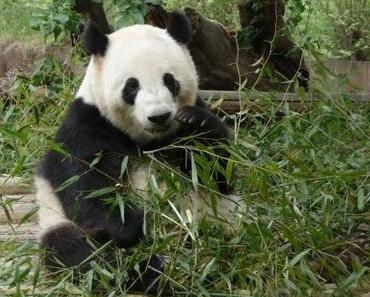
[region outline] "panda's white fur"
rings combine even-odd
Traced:
[[[35,177],[35,185],[37,190],[36,197],[39,207],[38,214],[39,220],[39,224],[41,231],[40,236],[42,237],[44,233],[49,231],[55,227],[70,221],[65,215],[63,208],[60,201],[56,195],[53,188],[48,180],[42,177]]]
[[[235,225],[239,220],[243,202],[241,197],[235,193],[226,195],[217,202],[217,217],[212,208],[210,193],[205,189],[199,189],[197,190],[192,190],[187,193],[186,197],[181,197],[181,201],[174,201],[176,206],[180,207],[182,211],[187,211],[191,213],[194,218],[197,213],[197,217],[204,218],[211,220],[225,223],[225,232],[231,234]],[[139,195],[144,198],[147,198],[149,181],[150,175],[152,174],[149,162],[144,163],[140,162],[131,162],[128,171],[129,182],[133,190]],[[159,191],[164,193],[166,190],[166,185],[162,183],[159,186]]]
[[[77,97],[81,97],[85,102],[98,107],[100,112],[118,128],[126,132],[133,138],[141,142],[158,138],[176,129],[176,122],[172,121],[180,107],[195,104],[198,84],[198,76],[192,59],[186,46],[178,43],[170,36],[166,30],[147,25],[137,25],[124,28],[108,35],[109,45],[104,56],[93,56],[88,66],[85,77],[80,88],[77,93]],[[140,90],[136,97],[134,105],[128,105],[122,99],[122,90],[129,77],[136,77],[140,83]],[[148,120],[149,116],[168,112],[172,112],[169,121],[173,124],[165,130],[153,130],[153,126]],[[174,101],[170,91],[162,84],[162,73],[172,73],[181,84],[180,93]]]

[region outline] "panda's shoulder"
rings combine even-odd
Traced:
[[[62,125],[68,125],[73,126],[71,125],[80,126],[85,128],[94,127],[102,127],[105,129],[110,128],[108,121],[103,118],[99,111],[97,107],[93,105],[85,103],[82,97],[77,98],[70,104],[68,113]]]
[[[57,133],[56,139],[61,141],[66,140],[63,138],[71,138],[72,135],[81,134],[91,133],[92,132],[96,135],[103,133],[109,135],[115,135],[119,134],[121,137],[123,133],[116,128],[107,120],[103,117],[96,106],[89,104],[84,102],[83,98],[77,98],[70,104],[68,112],[61,126]]]
[[[63,144],[64,148],[71,153],[81,156],[81,157],[86,156],[92,153],[96,153],[102,150],[109,152],[113,150],[117,147],[120,147],[120,151],[122,154],[125,147],[131,147],[132,145],[127,135],[116,128],[107,120],[102,116],[97,107],[84,102],[82,98],[77,98],[71,103],[67,114],[55,137],[55,142]]]

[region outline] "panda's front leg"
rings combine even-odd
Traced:
[[[128,206],[126,207],[131,210],[125,212],[125,223],[122,224],[121,216],[111,216],[111,219],[105,228],[109,231],[110,236],[116,245],[121,248],[126,248],[134,246],[143,238],[143,232],[142,228],[144,215],[142,210],[134,208],[134,206]],[[157,294],[159,287],[159,279],[164,270],[164,261],[161,256],[154,254],[155,255],[150,255],[148,259],[144,260],[139,263],[139,271],[135,269],[128,271],[129,279],[127,285],[130,291],[143,292],[153,294]]]
[[[177,114],[176,119],[181,123],[183,135],[188,136],[193,135],[194,139],[206,145],[211,146],[216,145],[214,152],[218,155],[217,160],[218,164],[222,169],[215,172],[213,177],[221,193],[226,194],[232,189],[227,182],[225,174],[227,164],[230,154],[224,146],[218,144],[228,144],[228,135],[226,127],[220,119],[205,107],[197,106],[186,106],[181,108]],[[185,164],[185,167],[190,168],[189,164]],[[214,158],[211,155],[210,158]]]
[[[114,213],[110,212],[109,214],[109,218],[101,222],[102,229],[109,233],[109,236],[113,241],[117,247],[122,248],[128,248],[136,245],[140,242],[143,237],[143,232],[142,228],[143,224],[143,211],[135,208],[130,209],[125,211],[125,222],[123,225],[121,214],[117,214],[118,210],[117,209]],[[129,209],[132,206],[128,206]]]

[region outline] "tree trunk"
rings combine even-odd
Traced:
[[[241,87],[254,88],[261,90],[286,90],[286,81],[294,78],[298,72],[300,85],[307,89],[308,72],[304,66],[302,52],[282,33],[285,29],[285,24],[283,20],[284,6],[281,1],[271,0],[262,10],[265,21],[261,22],[258,29],[262,32],[254,38],[252,48],[239,47],[236,36],[231,36],[219,22],[205,18],[192,8],[185,8],[185,12],[191,21],[192,29],[192,40],[189,45],[190,51],[199,72],[201,89],[226,90],[236,90]],[[148,23],[165,29],[168,18],[168,14],[163,7],[153,4],[146,19]],[[239,6],[241,23],[244,28],[255,22],[254,15],[250,1],[244,1]],[[275,79],[268,79],[267,75],[277,71],[281,75]],[[295,57],[291,58],[287,54],[294,49],[296,52]],[[272,41],[274,45],[272,49],[268,46]]]

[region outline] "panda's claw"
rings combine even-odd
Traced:
[[[185,123],[192,123],[192,122],[195,118],[195,116],[191,116],[189,119],[189,116],[185,113],[187,112],[181,111],[177,114],[177,119],[182,122]]]
[[[193,106],[186,106],[179,111],[176,116],[177,120],[183,123],[191,126],[195,128],[198,127],[203,127],[209,124],[209,114],[201,109],[197,107]]]

